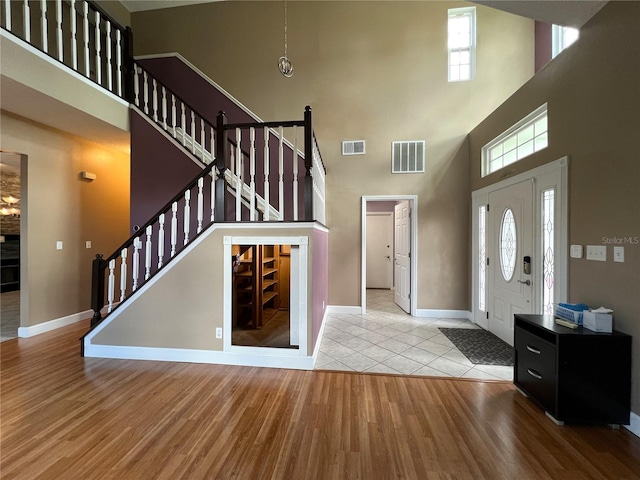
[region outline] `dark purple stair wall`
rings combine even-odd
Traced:
[[[142,226],[161,208],[194,178],[203,168],[195,163],[184,153],[132,108],[130,114],[131,142],[131,189],[130,224],[132,233],[135,225]]]

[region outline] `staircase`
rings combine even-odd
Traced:
[[[56,2],[2,2],[2,28],[114,94],[128,101],[134,113],[141,115],[185,154],[199,163],[201,171],[182,187],[109,256],[98,255],[93,262],[91,306],[93,310],[92,328],[134,298],[139,289],[171,263],[178,260],[182,251],[215,224],[223,222],[256,222],[266,226],[273,222],[293,222],[300,221],[325,223],[324,206],[325,170],[313,130],[311,108],[306,108],[302,119],[270,122],[254,120],[230,123],[222,110],[214,120],[200,113],[197,105],[190,105],[132,57],[132,37],[130,29],[122,27],[95,3],[83,0]],[[32,25],[39,25],[38,31],[32,31]]]

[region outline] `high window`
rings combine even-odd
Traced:
[[[472,80],[475,76],[475,7],[470,7],[466,8],[448,9],[448,82],[465,81]]]
[[[558,25],[552,25],[552,57],[555,58],[559,53],[572,44],[579,38],[579,30],[575,28]]]
[[[537,109],[483,147],[482,152],[482,177],[488,175],[533,153],[546,148],[548,144],[547,105],[546,103]]]

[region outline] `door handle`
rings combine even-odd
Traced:
[[[524,284],[528,286],[532,285],[531,284],[531,282],[528,278],[526,281],[517,280],[518,283]]]

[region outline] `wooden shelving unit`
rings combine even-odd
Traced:
[[[266,324],[278,310],[280,305],[279,245],[252,245],[250,246],[235,246],[234,256],[239,256],[234,277],[234,326],[256,328],[260,328]]]

